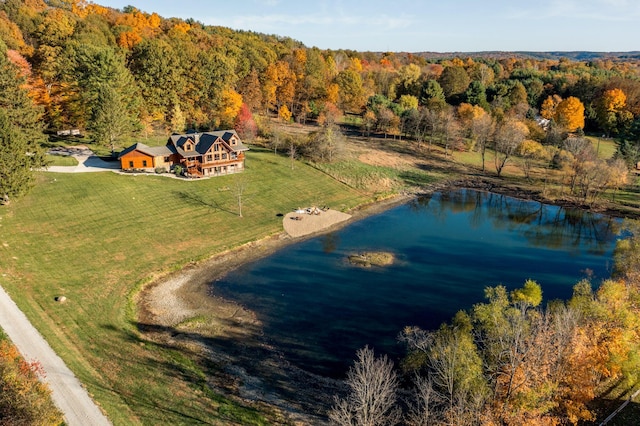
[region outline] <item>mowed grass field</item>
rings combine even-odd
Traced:
[[[27,197],[0,208],[0,283],[85,385],[115,424],[265,424],[265,419],[253,409],[239,406],[211,392],[202,369],[184,354],[140,339],[135,322],[134,294],[147,282],[160,274],[178,269],[223,251],[281,231],[283,218],[277,214],[308,205],[325,205],[338,210],[346,210],[369,201],[371,196],[338,182],[322,172],[300,163],[291,169],[289,159],[275,155],[271,152],[254,149],[248,153],[245,173],[203,180],[187,181],[152,175],[121,175],[109,172],[78,174],[38,173],[37,185]],[[243,217],[239,218],[236,191],[240,183],[246,186],[243,196]],[[54,298],[63,294],[68,300],[59,304]]]

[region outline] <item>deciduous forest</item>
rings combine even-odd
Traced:
[[[539,162],[564,172],[566,191],[586,206],[606,191],[615,191],[628,182],[628,174],[640,160],[640,58],[601,54],[585,60],[522,53],[437,56],[415,53],[320,50],[285,37],[204,25],[196,20],[167,19],[129,6],[120,11],[83,0],[1,0],[0,5],[0,205],[22,196],[35,183],[34,170],[46,165],[43,144],[57,132],[76,128],[96,145],[115,154],[132,141],[177,132],[235,128],[244,140],[267,139],[272,149],[288,149],[292,159],[300,154],[319,162],[331,162],[337,155],[338,122],[359,135],[406,139],[418,149],[428,151],[435,142],[448,151],[480,151],[482,173],[489,169],[499,177],[514,157],[518,157],[526,180]],[[462,424],[546,425],[575,424],[596,419],[597,409],[591,404],[609,385],[635,386],[640,369],[638,293],[638,240],[629,238],[617,248],[615,276],[595,289],[588,280],[577,283],[572,300],[541,306],[542,290],[533,280],[511,293],[501,286],[486,289],[486,300],[433,332],[410,327],[400,333],[408,354],[399,371],[365,347],[347,378],[350,392],[337,400],[330,417],[339,424]],[[304,144],[285,146],[269,125],[274,119],[282,123],[311,123],[322,129]],[[19,369],[32,379],[32,368],[17,359],[14,348],[0,346],[0,367]],[[586,135],[616,140],[617,152],[611,159],[601,159]],[[372,379],[379,388],[369,394]]]

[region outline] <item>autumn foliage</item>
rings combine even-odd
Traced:
[[[257,124],[253,117],[250,109],[247,104],[243,103],[238,114],[235,119],[234,128],[242,139],[249,141],[255,138],[257,134]]]
[[[8,48],[20,53],[30,68],[29,87],[32,97],[44,110],[44,122],[51,131],[67,127],[85,127],[93,119],[97,105],[97,88],[102,83],[114,86],[118,96],[129,101],[125,112],[134,129],[173,129],[176,115],[181,115],[187,127],[203,129],[232,126],[243,101],[254,112],[279,117],[285,122],[332,121],[332,117],[361,116],[364,131],[397,136],[404,134],[422,142],[430,132],[447,145],[460,146],[459,136],[470,137],[469,125],[483,110],[498,124],[505,120],[541,117],[551,120],[565,131],[599,131],[614,135],[625,135],[640,114],[640,86],[637,69],[632,66],[633,60],[579,62],[565,59],[525,58],[482,54],[472,57],[432,57],[428,54],[358,52],[309,48],[292,39],[208,26],[194,20],[168,19],[128,6],[119,10],[82,0],[67,0],[56,2],[8,0],[0,3],[0,38]],[[449,116],[448,109],[456,109],[467,134],[436,136],[451,125],[433,127],[422,118],[430,114]],[[382,96],[388,101],[383,108],[370,110],[371,99]],[[479,144],[469,143],[469,147],[487,145],[482,137]],[[86,71],[103,69],[102,76]]]
[[[53,404],[50,398],[50,390],[38,380],[38,376],[43,374],[39,363],[25,361],[14,346],[6,340],[1,340],[0,345],[0,424],[7,425],[56,425],[63,424],[62,416]]]
[[[570,131],[575,131],[579,129],[583,129],[585,124],[585,108],[581,101],[575,97],[570,97],[563,100],[556,106],[554,117],[556,122],[566,127]]]

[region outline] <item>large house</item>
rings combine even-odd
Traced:
[[[180,166],[186,176],[191,177],[216,176],[234,173],[244,170],[245,153],[249,148],[243,144],[235,130],[224,130],[220,131],[199,133],[176,134],[171,136],[165,146],[157,147],[150,147],[141,143],[137,143],[127,148],[120,153],[119,158],[122,170],[140,170],[144,171],[173,170],[176,166]]]

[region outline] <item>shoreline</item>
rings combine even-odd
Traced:
[[[547,200],[540,193],[483,178],[441,182],[424,188],[420,192],[399,195],[360,206],[349,212],[350,218],[307,235],[292,237],[283,231],[214,255],[206,260],[161,277],[144,286],[135,297],[140,333],[153,341],[174,345],[178,348],[197,349],[206,360],[213,362],[217,369],[209,381],[211,386],[231,398],[245,404],[256,404],[274,408],[295,422],[323,424],[326,411],[333,403],[331,396],[343,389],[343,383],[329,378],[319,377],[290,365],[269,342],[268,336],[263,336],[262,325],[255,313],[232,301],[224,299],[211,291],[212,283],[238,268],[272,254],[287,246],[337,230],[354,222],[405,203],[417,197],[429,195],[439,191],[466,189],[498,193],[516,198],[623,217],[622,211],[599,210],[578,205],[567,200]],[[283,378],[288,379],[283,386]]]
[[[326,424],[326,412],[333,403],[333,396],[341,392],[344,386],[341,381],[315,375],[289,364],[269,342],[269,338],[263,334],[261,324],[255,313],[236,303],[218,296],[212,290],[212,283],[238,268],[272,254],[283,248],[342,228],[358,220],[383,212],[414,199],[415,195],[402,194],[390,198],[359,206],[349,212],[351,217],[314,232],[298,237],[292,237],[283,231],[214,255],[206,260],[160,277],[142,287],[135,297],[138,328],[144,337],[154,342],[189,351],[199,357],[203,364],[215,364],[207,381],[211,387],[239,403],[266,407],[268,411],[278,411],[273,424],[280,424],[283,415],[287,420],[282,424]]]
[[[357,207],[349,213],[351,217],[311,233],[295,237],[290,236],[284,231],[249,242],[237,247],[218,253],[203,261],[193,264],[189,264],[179,270],[162,276],[143,286],[136,296],[135,301],[138,308],[137,319],[142,322],[152,320],[159,321],[159,325],[168,326],[176,325],[188,317],[188,313],[179,314],[167,312],[171,303],[179,303],[181,309],[195,312],[202,311],[200,307],[195,307],[196,301],[188,297],[189,290],[197,290],[198,293],[210,296],[208,288],[211,283],[241,266],[268,256],[289,245],[304,241],[342,228],[356,221],[382,212],[407,202],[416,196],[413,195],[400,195]],[[160,302],[160,298],[157,293],[160,287],[174,297],[163,302],[161,306],[151,306]],[[203,300],[197,300],[198,306]]]

